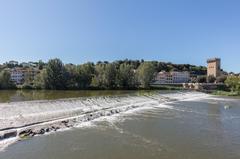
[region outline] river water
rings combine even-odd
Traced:
[[[70,102],[62,99],[66,92],[59,92],[51,97],[45,98],[37,98],[36,105],[39,104],[39,100],[44,99],[54,99],[54,102],[44,101],[45,104],[51,106],[56,102],[63,101],[68,104],[76,103],[75,100],[83,101],[91,97],[91,101],[97,102],[102,106],[107,104],[122,107],[128,104],[128,100],[136,104],[141,103],[141,107],[123,112],[110,116],[102,117],[92,121],[84,122],[73,128],[66,130],[35,137],[18,142],[9,146],[0,153],[0,159],[94,159],[92,158],[102,159],[168,159],[240,159],[240,99],[222,98],[194,92],[150,92],[141,93],[132,91],[115,93],[113,97],[109,96],[109,92],[92,92],[81,99],[75,98],[84,95],[76,92],[70,92],[64,97],[70,97],[75,99]],[[31,102],[14,102],[17,101],[36,100],[34,97],[27,97],[11,92],[9,96],[15,96],[2,99],[2,104],[0,107],[6,107],[14,106],[19,104],[19,107],[33,105],[35,101]],[[159,98],[166,99],[172,99],[168,102],[160,102]]]

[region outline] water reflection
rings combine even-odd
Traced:
[[[0,93],[0,102],[12,102],[19,101],[38,100],[49,100],[53,99],[70,98],[82,97],[97,96],[102,96],[117,95],[121,95],[138,93],[147,92],[145,91],[139,91],[129,90],[123,91],[113,90],[115,91],[109,90],[100,91],[96,90],[81,90],[71,91],[51,90],[1,90]]]

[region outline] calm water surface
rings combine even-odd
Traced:
[[[85,124],[81,127],[48,135],[36,137],[12,145],[2,152],[0,152],[0,159],[94,159],[92,158],[101,159],[159,159],[240,159],[240,100],[236,99],[226,99],[220,98],[218,99],[202,99],[191,101],[181,101],[166,105],[167,106],[145,109],[140,111],[119,115]],[[15,94],[14,96],[5,94],[1,101],[14,101],[34,99],[53,99],[67,97],[76,97],[80,94],[76,91],[73,93],[53,93],[40,92],[43,97],[30,96]],[[93,95],[106,95],[107,92],[97,92]],[[123,92],[119,91],[118,94],[135,93],[133,92]],[[226,104],[231,109],[225,109]],[[37,95],[39,92],[30,92]],[[87,92],[86,96],[89,96],[89,92]]]
[[[106,90],[102,91],[96,90],[80,90],[73,91],[49,90],[4,90],[0,90],[0,103],[3,102],[14,102],[21,101],[40,100],[49,100],[67,98],[87,97],[98,96],[106,96],[117,95],[134,94],[138,93],[137,94],[145,92],[150,92],[148,91],[140,91],[128,90],[124,91],[116,90]]]

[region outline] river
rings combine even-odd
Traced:
[[[98,112],[108,109],[114,110],[117,106],[120,113],[98,117],[93,120],[76,123],[73,127],[23,140],[7,146],[0,153],[0,159],[91,159],[95,158],[100,159],[161,159],[240,159],[240,100],[213,96],[197,92],[147,91],[85,91],[29,91],[25,92],[19,91],[4,91],[0,93],[0,118],[7,119],[21,112],[21,117],[30,122],[35,119],[40,121],[44,119],[38,114],[43,113],[45,119],[63,115],[55,113],[58,107],[64,110],[64,116],[68,111],[77,109],[78,113],[69,113],[67,117],[79,115],[80,107],[82,112],[87,112],[91,111]],[[34,118],[28,118],[27,114],[32,114],[34,112]],[[15,126],[22,126],[17,122],[10,122]],[[7,120],[1,120],[2,128],[7,125],[3,124]],[[51,113],[46,116],[46,112]]]

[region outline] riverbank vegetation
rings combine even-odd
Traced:
[[[65,64],[59,59],[50,59],[47,64],[40,61],[36,65],[40,71],[40,73],[36,75],[34,79],[25,79],[25,83],[17,88],[24,89],[50,89],[54,90],[61,89],[59,90],[86,89],[147,89],[151,88],[150,84],[152,81],[156,73],[163,70],[166,71],[187,71],[191,73],[191,74],[202,75],[206,74],[206,67],[201,66],[197,66],[186,64],[177,64],[167,63],[155,61],[133,60],[120,60],[112,62],[106,62],[108,61],[94,63],[90,62],[79,65],[69,64]],[[4,67],[1,67],[2,72],[3,76],[2,81],[0,76],[1,89],[7,89],[17,87],[10,80],[9,75],[4,71]],[[5,67],[24,67],[20,65],[18,66],[6,65]]]
[[[225,91],[221,91],[217,90],[211,93],[214,95],[227,96],[240,96],[240,93],[238,92]]]
[[[15,84],[10,80],[11,76],[9,72],[5,70],[4,70],[0,72],[0,89],[12,89],[16,88]]]
[[[220,90],[222,91],[218,90],[215,91],[211,94],[217,95],[232,96],[240,96],[240,76],[228,76],[226,80],[225,79],[225,84],[226,84],[228,89],[226,90]]]

